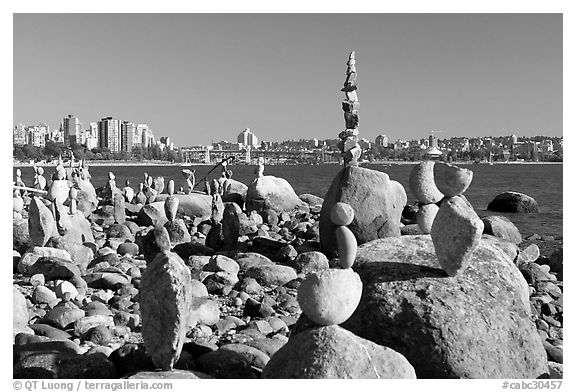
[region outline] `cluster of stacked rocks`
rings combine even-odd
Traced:
[[[357,165],[357,162],[361,155],[362,150],[358,143],[358,129],[359,117],[358,113],[359,105],[356,80],[357,76],[356,69],[355,51],[352,51],[349,56],[348,65],[346,73],[347,74],[344,86],[341,90],[345,93],[346,99],[342,102],[342,106],[344,113],[345,123],[346,129],[339,134],[340,141],[337,146],[340,149],[345,165],[350,164]]]
[[[354,217],[354,211],[350,205],[343,203],[336,203],[332,209],[331,218],[336,227],[336,232],[339,242],[340,258],[338,268],[331,268],[310,274],[301,284],[298,290],[298,301],[303,313],[299,322],[306,325],[294,330],[287,344],[274,354],[263,371],[262,378],[415,378],[414,369],[402,355],[390,349],[361,338],[338,326],[352,315],[359,303],[362,292],[362,282],[357,274],[351,269],[356,255],[357,245],[354,235],[346,226],[351,223]]]
[[[467,267],[471,258],[471,254],[478,245],[484,229],[484,224],[463,194],[470,185],[473,175],[473,171],[442,162],[426,161],[415,166],[410,175],[409,183],[412,190],[419,202],[419,207],[416,218],[420,230],[425,234],[431,234],[439,262],[444,271],[451,276],[455,276]]]
[[[66,198],[63,189],[61,180],[62,174],[59,168],[47,188],[55,201],[66,206],[52,208],[53,200],[14,192],[14,377],[50,377],[62,378],[179,377],[258,378],[270,357],[285,343],[301,312],[296,290],[306,276],[329,267],[329,260],[320,252],[318,221],[323,200],[313,195],[297,196],[299,208],[284,210],[280,197],[264,199],[264,209],[247,211],[234,202],[222,201],[227,195],[198,193],[174,194],[171,180],[163,193],[156,192],[154,201],[143,194],[142,204],[137,202],[138,195],[116,186],[117,179],[112,173],[104,186],[96,193],[87,176],[67,174]],[[209,247],[209,234],[219,223],[226,241]],[[74,222],[66,232],[60,232],[57,225],[66,226],[62,211]],[[161,182],[148,179],[144,181],[150,189],[158,190]],[[175,225],[185,232],[190,238],[176,239]],[[206,209],[197,200],[211,200]],[[239,188],[228,176],[228,185]],[[150,218],[144,224],[142,215]]]

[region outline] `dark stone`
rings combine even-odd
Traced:
[[[127,343],[122,346],[110,354],[109,358],[115,367],[119,377],[139,371],[144,370],[152,370],[156,368],[151,358],[147,354],[143,344]]]
[[[500,212],[523,213],[533,213],[540,212],[538,204],[532,197],[518,192],[503,192],[495,197],[487,206],[488,210]]]
[[[147,262],[152,261],[158,253],[163,252],[169,251],[171,247],[169,235],[166,229],[161,226],[157,226],[152,230],[143,238],[142,247],[142,252]]]

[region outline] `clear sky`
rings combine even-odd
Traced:
[[[13,44],[14,123],[33,124],[45,122],[55,129],[66,114],[77,115],[85,127],[105,116],[150,125],[156,137],[169,136],[179,147],[234,139],[247,126],[262,140],[274,141],[304,138],[335,138],[344,127],[341,86],[344,82],[348,52],[356,50],[360,107],[360,136],[372,140],[382,132],[392,140],[428,137],[430,129],[441,130],[437,137],[505,135],[509,134],[562,136],[562,14],[15,14]]]

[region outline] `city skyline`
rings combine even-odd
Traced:
[[[230,139],[243,129],[250,128],[260,140],[269,141],[315,137],[323,139],[336,138],[343,127],[340,90],[349,51],[356,50],[360,107],[360,137],[372,140],[381,133],[393,140],[426,138],[432,128],[443,132],[438,137],[503,135],[515,133],[520,136],[562,136],[562,14],[208,14],[14,14],[14,123],[35,124],[46,122],[54,130],[65,113],[74,113],[84,125],[109,115],[120,120],[146,123],[180,147]]]

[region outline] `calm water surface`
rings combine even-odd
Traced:
[[[563,216],[563,165],[559,164],[498,164],[493,166],[487,165],[458,165],[473,170],[474,174],[472,183],[465,195],[475,208],[480,216],[495,214],[485,210],[488,203],[498,194],[505,191],[516,191],[532,196],[539,204],[542,213],[532,214],[503,214],[515,223],[524,237],[534,233],[562,236]],[[341,167],[337,165],[270,165],[265,168],[264,174],[285,178],[293,187],[297,194],[309,193],[324,197],[333,179]],[[143,180],[145,172],[153,176],[164,176],[167,182],[170,178],[175,180],[176,189],[184,185],[184,179],[181,173],[182,167],[176,166],[91,166],[92,183],[97,187],[104,185],[109,171],[113,171],[116,177],[116,182],[119,187],[123,187],[126,180],[130,181],[131,186],[136,189]],[[364,167],[384,172],[403,185],[407,193],[409,204],[416,201],[408,186],[409,175],[414,165],[391,165],[371,164]],[[230,165],[229,167],[234,173],[233,178],[246,184],[253,180],[256,166],[244,165]],[[21,168],[23,181],[31,186],[33,182],[33,169],[28,167]],[[197,181],[204,177],[213,166],[192,166],[196,171]],[[219,167],[209,175],[209,179],[221,176]],[[49,177],[55,168],[45,167],[45,178]]]

